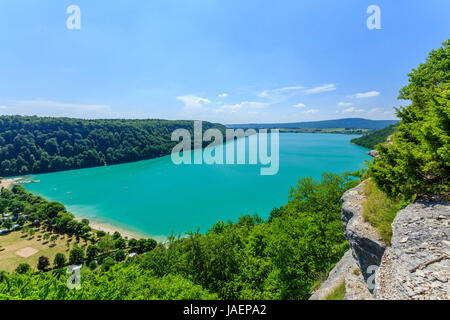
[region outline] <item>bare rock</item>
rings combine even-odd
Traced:
[[[363,214],[362,205],[365,198],[362,191],[365,181],[356,187],[347,191],[342,198],[342,208],[341,219],[343,223],[345,232],[345,236],[349,243],[354,257],[362,273],[363,278],[367,282],[373,274],[368,267],[375,266],[379,266],[387,245],[382,240],[373,226],[363,220]]]
[[[398,213],[392,225],[393,231],[392,246],[387,249],[380,266],[376,273],[376,289],[374,294],[377,299],[402,300],[419,300],[438,299],[449,300],[450,284],[450,209],[448,201],[431,201],[422,200],[409,205]]]
[[[368,300],[372,299],[372,296],[368,290],[355,259],[354,259],[350,250],[349,250],[332,270],[329,275],[326,281],[323,282],[319,289],[315,291],[309,300],[325,300],[327,296],[331,293],[344,281],[346,286],[346,294],[343,300]]]

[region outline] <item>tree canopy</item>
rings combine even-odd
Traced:
[[[450,160],[450,40],[446,40],[442,47],[430,53],[427,61],[409,74],[409,84],[401,89],[399,99],[411,100],[411,105],[397,110],[398,115],[401,119],[397,133],[393,135],[392,143],[378,145],[379,157],[374,160],[370,168],[371,175],[375,180],[379,188],[392,197],[410,197],[415,195],[438,194],[448,194],[449,188]]]
[[[168,155],[176,143],[171,141],[171,135],[174,130],[182,128],[193,131],[193,121],[145,120],[87,120],[63,118],[51,118],[15,116],[0,116],[0,176],[6,176],[23,175],[33,173],[42,173],[123,163],[155,158]],[[203,121],[203,131],[213,127],[225,131],[224,126]]]

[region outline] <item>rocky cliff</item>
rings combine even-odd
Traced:
[[[344,227],[346,237],[349,242],[351,249],[342,259],[330,273],[329,277],[311,297],[311,299],[323,299],[337,287],[344,280],[346,284],[346,294],[345,299],[357,300],[368,299],[410,300],[419,299],[442,299],[449,300],[450,284],[450,203],[446,201],[416,201],[398,213],[392,225],[393,233],[391,246],[387,246],[378,235],[376,230],[368,223],[364,221],[362,207],[364,201],[363,188],[364,182],[345,193],[342,198],[342,210],[341,217]],[[359,267],[361,277],[356,271]]]

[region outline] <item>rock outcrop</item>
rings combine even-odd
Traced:
[[[380,265],[386,246],[378,234],[374,227],[364,220],[362,206],[365,198],[363,192],[364,182],[356,187],[347,191],[342,198],[342,208],[341,219],[343,223],[345,232],[345,236],[350,245],[352,253],[359,266],[365,281],[369,281],[370,276],[373,276],[373,268]],[[369,289],[372,293],[373,288]]]
[[[377,299],[401,300],[450,299],[450,203],[441,201],[434,202],[418,201],[399,211],[392,225],[393,230],[392,245],[387,249],[380,266],[376,273],[376,286],[375,295]]]
[[[344,300],[368,300],[372,299],[372,296],[368,290],[357,263],[353,257],[350,249],[332,270],[329,275],[326,281],[323,282],[318,290],[313,293],[309,300],[325,300],[327,296],[331,294],[343,281],[345,281],[346,293]]]
[[[383,300],[426,300],[435,299],[450,300],[450,202],[439,200],[423,200],[414,202],[398,213],[392,225],[393,236],[389,247],[382,241],[374,227],[365,221],[363,217],[363,204],[365,197],[363,193],[364,182],[356,187],[347,191],[342,198],[342,208],[341,217],[344,227],[344,232],[351,248],[331,272],[328,278],[312,296],[311,300],[325,299],[332,291],[344,281],[346,285],[346,292],[345,299],[352,300],[378,299]]]

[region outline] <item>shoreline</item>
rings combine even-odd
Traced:
[[[8,189],[12,186],[12,185],[20,183],[18,182],[22,180],[25,178],[5,178],[0,180],[0,192],[3,188]]]
[[[105,223],[101,223],[94,221],[90,221],[89,226],[95,231],[102,231],[111,235],[112,235],[116,232],[119,232],[123,238],[127,238],[128,240],[133,238],[137,240],[145,238],[149,238],[149,237],[139,233],[135,231],[128,230],[125,228],[112,225]],[[3,188],[7,189],[11,188],[14,184],[20,184],[20,181],[26,180],[26,177],[20,177],[16,178],[8,178],[0,180],[0,192]],[[152,237],[159,242],[164,242],[164,239],[160,237]],[[77,217],[77,215],[72,212],[75,216],[75,221],[81,222],[82,218]]]
[[[116,232],[120,233],[122,237],[128,240],[133,239],[133,238],[137,240],[141,239],[146,238],[146,237],[135,232],[130,231],[123,228],[119,228],[108,224],[100,223],[93,221],[92,223],[90,220],[89,227],[90,227],[95,231],[102,231],[111,235],[112,235]],[[81,222],[82,219],[76,218],[76,221]]]

